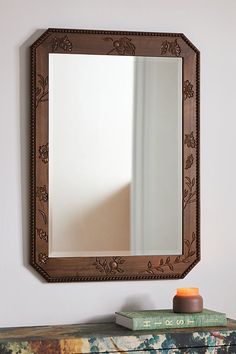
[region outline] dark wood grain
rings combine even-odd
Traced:
[[[32,168],[31,191],[31,230],[32,234],[31,249],[31,264],[47,281],[52,282],[127,280],[182,279],[200,261],[200,166],[199,162],[200,152],[200,54],[198,50],[183,34],[175,33],[158,33],[80,30],[66,29],[49,29],[31,46],[32,92],[31,100],[32,104],[31,164]],[[123,256],[121,265],[115,257],[71,257],[55,258],[49,257],[47,237],[50,237],[48,227],[48,170],[49,161],[48,156],[48,118],[48,61],[49,53],[56,53],[79,54],[121,55],[167,57],[178,57],[183,59],[183,95],[182,104],[183,108],[182,173],[182,187],[183,251],[181,255]],[[103,266],[104,262],[109,265],[109,271]],[[123,272],[117,271],[117,264]],[[96,267],[99,262],[102,267]]]

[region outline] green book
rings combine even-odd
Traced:
[[[115,315],[117,324],[133,330],[163,329],[174,328],[203,327],[220,326],[227,326],[227,321],[226,314],[206,309],[205,309],[200,313],[175,313],[170,308],[165,310],[153,310],[130,312],[125,311],[123,312],[116,312]]]

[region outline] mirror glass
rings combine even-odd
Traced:
[[[171,58],[105,55],[59,54],[49,54],[49,223],[49,257],[68,257],[128,255],[161,255],[182,253],[182,58]]]

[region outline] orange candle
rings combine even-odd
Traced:
[[[199,289],[197,288],[178,288],[176,292],[176,294],[173,299],[173,311],[179,313],[193,313],[202,312],[203,308],[203,300],[200,294],[199,293]]]
[[[177,288],[176,293],[179,296],[188,296],[199,295],[199,288]]]

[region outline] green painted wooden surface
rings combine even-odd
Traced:
[[[20,328],[10,328],[0,329],[0,354],[63,354],[96,353],[109,353],[122,352],[130,354],[156,354],[160,353],[164,354],[181,353],[199,354],[232,353],[236,354],[236,321],[229,320],[227,327],[192,328],[186,329],[177,329],[145,331],[132,331],[121,327],[113,323],[80,325],[55,326],[51,326]]]

